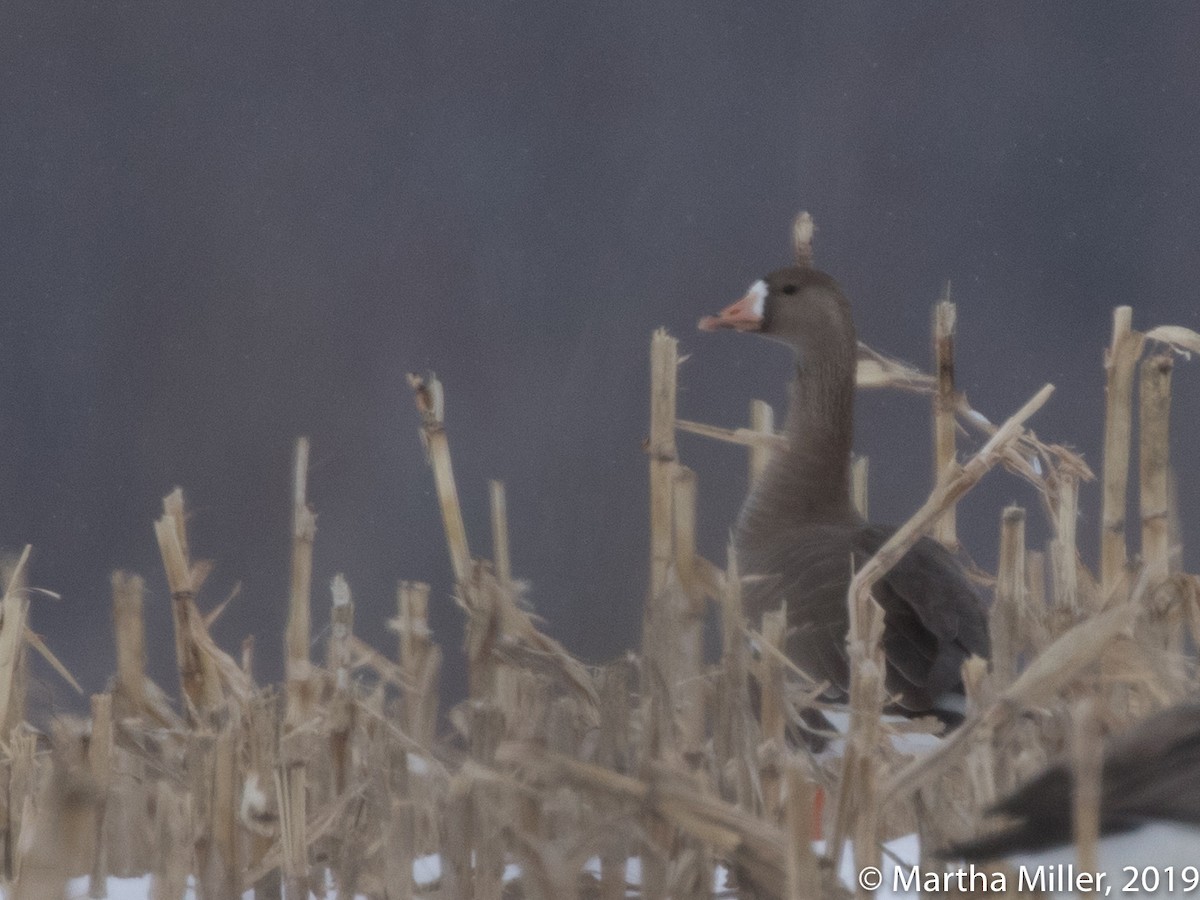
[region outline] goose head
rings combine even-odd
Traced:
[[[824,273],[808,267],[794,266],[775,271],[752,284],[744,296],[715,315],[702,318],[697,326],[704,331],[730,330],[758,334],[789,345],[804,358],[819,357],[856,346],[855,332],[849,304],[834,279]]]

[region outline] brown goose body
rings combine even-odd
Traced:
[[[702,330],[724,328],[761,333],[789,344],[797,351],[797,366],[784,430],[788,441],[754,485],[740,515],[735,537],[740,569],[747,576],[744,596],[751,621],[782,605],[787,609],[787,652],[810,676],[829,682],[828,700],[844,699],[849,681],[845,642],[848,626],[847,593],[853,569],[860,567],[890,537],[891,529],[866,523],[852,508],[849,483],[857,341],[848,301],[832,277],[807,267],[795,267],[775,272],[753,286],[747,296],[717,316],[701,320]],[[979,597],[950,553],[934,541],[923,538],[876,587],[874,595],[885,612],[884,650],[887,663],[887,687],[900,711],[912,714],[934,713],[952,721],[961,713],[961,663],[971,655],[989,656],[986,621]]]

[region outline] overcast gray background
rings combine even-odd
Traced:
[[[682,339],[681,414],[735,426],[754,395],[782,401],[787,354],[739,335],[697,335],[693,324],[789,258],[788,223],[802,205],[818,219],[817,259],[852,296],[863,339],[882,350],[927,366],[929,306],[949,277],[959,304],[959,381],[979,409],[1002,418],[1047,380],[1060,390],[1034,423],[1042,437],[1076,445],[1098,469],[1102,404],[1101,356],[1114,304],[1133,303],[1136,328],[1168,323],[1200,327],[1196,291],[1200,278],[1200,7],[1189,4],[1025,3],[406,3],[74,4],[11,0],[0,12],[0,547],[36,546],[33,583],[62,593],[62,602],[35,597],[32,622],[92,691],[113,671],[108,573],[124,566],[147,576],[151,665],[175,693],[169,601],[151,530],[163,494],[182,484],[192,510],[193,554],[218,560],[201,605],[217,602],[239,578],[245,589],[214,630],[227,649],[257,634],[260,679],[278,677],[287,584],[290,456],[296,435],[312,437],[311,499],[317,513],[315,618],[325,621],[329,577],[342,570],[356,593],[359,631],[387,651],[397,578],[432,581],[436,637],[450,647],[461,642],[446,553],[404,373],[433,368],[444,381],[455,463],[474,550],[488,553],[486,479],[507,480],[515,565],[551,632],[586,660],[603,660],[636,645],[646,570],[645,434],[648,335],[662,324]],[[860,405],[858,447],[872,456],[872,509],[879,520],[899,522],[921,502],[929,485],[927,404],[913,397],[871,395]],[[682,438],[683,459],[700,471],[703,550],[718,561],[745,484],[740,451]],[[1187,531],[1200,529],[1196,363],[1177,367],[1173,440]],[[992,561],[1000,506],[1033,498],[1010,476],[998,473],[963,505],[963,540],[980,561]],[[1081,530],[1090,557],[1095,544],[1097,490],[1085,492]],[[462,691],[461,662],[451,656],[446,692]],[[46,675],[42,699],[70,702]]]

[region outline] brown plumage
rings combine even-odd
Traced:
[[[1116,836],[1155,822],[1200,827],[1200,703],[1191,703],[1172,707],[1154,715],[1109,742],[1103,760],[1101,782],[1100,835]],[[1068,761],[1054,764],[993,807],[990,812],[1015,819],[1014,823],[995,833],[948,848],[938,855],[977,861],[1046,850],[1072,842],[1072,775]],[[1196,852],[1200,854],[1200,830],[1192,840]]]
[[[744,504],[735,534],[740,569],[748,577],[744,595],[752,622],[765,611],[787,605],[787,651],[794,661],[813,677],[831,682],[828,699],[844,699],[849,681],[845,642],[848,627],[847,592],[853,567],[858,568],[890,537],[891,529],[865,523],[851,505],[849,481],[857,344],[849,303],[832,277],[805,266],[776,270],[721,314],[700,320],[702,330],[730,329],[756,333],[782,341],[796,350],[797,364],[785,426],[787,449],[776,454]],[[885,612],[884,650],[887,661],[887,685],[899,711],[909,714],[932,713],[952,722],[962,716],[961,663],[971,655],[989,656],[986,621],[979,598],[954,558],[939,543],[923,538],[875,588],[874,595]]]

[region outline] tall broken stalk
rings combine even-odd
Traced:
[[[646,731],[641,762],[644,770],[656,759],[675,751],[676,726],[673,697],[674,658],[677,649],[674,627],[677,623],[683,591],[676,580],[674,589],[669,589],[669,574],[674,556],[673,510],[677,453],[675,439],[678,353],[677,341],[660,328],[654,332],[651,344],[650,432],[646,447],[649,460],[650,569],[642,632],[642,716]],[[667,897],[665,849],[672,843],[673,829],[658,815],[648,815],[645,820],[646,839],[641,850],[644,895],[653,900]]]
[[[465,527],[451,461],[449,445],[444,423],[444,407],[442,385],[431,372],[427,380],[413,374],[408,374],[408,381],[414,393],[414,400],[422,419],[421,436],[429,464],[432,469],[455,580],[459,583],[465,582],[470,574],[471,560]]]
[[[140,714],[146,707],[145,673],[146,657],[143,612],[144,581],[141,577],[127,572],[117,571],[112,574],[113,607],[117,662],[117,694],[125,714]]]
[[[223,696],[215,662],[201,645],[199,634],[208,635],[194,601],[195,593],[206,572],[205,566],[191,564],[187,543],[182,489],[177,489],[164,498],[164,515],[153,523],[171,595],[174,618],[176,657],[182,690],[188,706],[189,718],[211,714],[221,707]]]
[[[334,793],[339,796],[345,792],[349,776],[351,735],[354,718],[354,695],[350,678],[352,658],[351,641],[353,637],[354,606],[349,585],[341,573],[335,575],[331,583],[331,632],[328,647],[327,667],[334,677],[334,693],[328,707],[331,757],[333,765]]]
[[[1143,344],[1143,336],[1132,330],[1132,309],[1126,305],[1114,309],[1112,339],[1105,356],[1106,380],[1106,402],[1103,457],[1103,488],[1100,574],[1102,595],[1106,600],[1112,594],[1123,574],[1127,560],[1126,530],[1125,526],[1132,425],[1132,396],[1134,369]]]
[[[1086,699],[1075,706],[1071,742],[1072,782],[1072,822],[1079,869],[1084,872],[1099,872],[1097,846],[1099,842],[1102,793],[1103,741],[1098,714],[1092,699]]]
[[[763,400],[752,400],[750,407],[750,430],[764,435],[775,436],[773,408]],[[773,454],[771,446],[765,444],[751,445],[749,455],[749,467],[750,485],[752,486],[766,469]]]
[[[493,549],[493,562],[497,576],[502,585],[509,585],[513,582],[510,557],[506,494],[504,482],[492,479],[489,483],[489,492]]]
[[[956,426],[955,413],[957,402],[954,377],[954,344],[956,324],[956,305],[949,299],[951,286],[947,283],[944,298],[935,305],[933,319],[933,342],[937,387],[933,397],[934,465],[934,482],[941,479],[956,459]],[[935,520],[931,536],[948,547],[957,547],[956,507],[952,504]]]
[[[1003,509],[999,557],[995,596],[989,615],[989,626],[992,648],[992,673],[994,686],[1002,690],[1016,678],[1018,660],[1024,648],[1022,638],[1026,631],[1023,620],[1028,614],[1026,580],[1025,509],[1014,505]]]
[[[1078,496],[1079,485],[1077,476],[1070,472],[1060,473],[1055,514],[1055,536],[1051,542],[1051,560],[1055,603],[1063,608],[1074,618],[1083,613],[1085,597],[1081,596],[1077,542]]]
[[[415,582],[400,582],[397,594],[398,616],[393,625],[399,636],[399,662],[403,673],[404,691],[403,697],[406,732],[422,747],[429,748],[433,743],[437,712],[437,696],[436,681],[441,659],[440,649],[432,641],[428,622],[429,584]]]
[[[650,532],[651,550],[649,595],[653,599],[663,590],[673,555],[672,530],[673,478],[677,455],[675,437],[678,352],[676,339],[669,336],[664,329],[657,329],[653,335],[651,347],[651,388],[650,433],[646,449],[649,457],[650,485]]]
[[[24,720],[26,679],[24,670],[25,664],[24,636],[28,614],[29,599],[25,588],[25,572],[31,550],[30,546],[26,545],[17,563],[9,570],[3,598],[0,602],[0,730],[0,740],[7,742],[14,727]]]
[[[864,455],[857,455],[852,459],[851,470],[851,501],[856,512],[866,521],[869,517],[869,458]]]
[[[1142,559],[1152,580],[1161,580],[1169,574],[1170,565],[1169,490],[1169,424],[1173,359],[1169,353],[1156,353],[1142,363],[1140,376],[1139,433],[1139,469]]]
[[[967,463],[951,465],[922,508],[894,533],[851,580],[848,595],[850,625],[847,637],[850,674],[851,725],[842,764],[833,837],[828,848],[832,860],[839,862],[844,841],[854,818],[855,862],[860,869],[876,863],[878,843],[873,832],[879,805],[876,747],[879,735],[879,713],[884,701],[884,665],[880,645],[883,633],[883,613],[870,591],[931,526],[943,510],[960,499],[983,475],[1002,459],[1006,447],[1021,436],[1024,423],[1046,402],[1054,388],[1048,383],[995,432],[993,436]]]
[[[287,721],[290,727],[296,727],[308,719],[311,711],[314,690],[310,659],[311,623],[311,588],[313,549],[316,527],[316,515],[307,503],[307,478],[309,454],[309,440],[301,436],[296,443],[293,472],[293,495],[291,575],[289,597],[289,612],[286,631]]]

